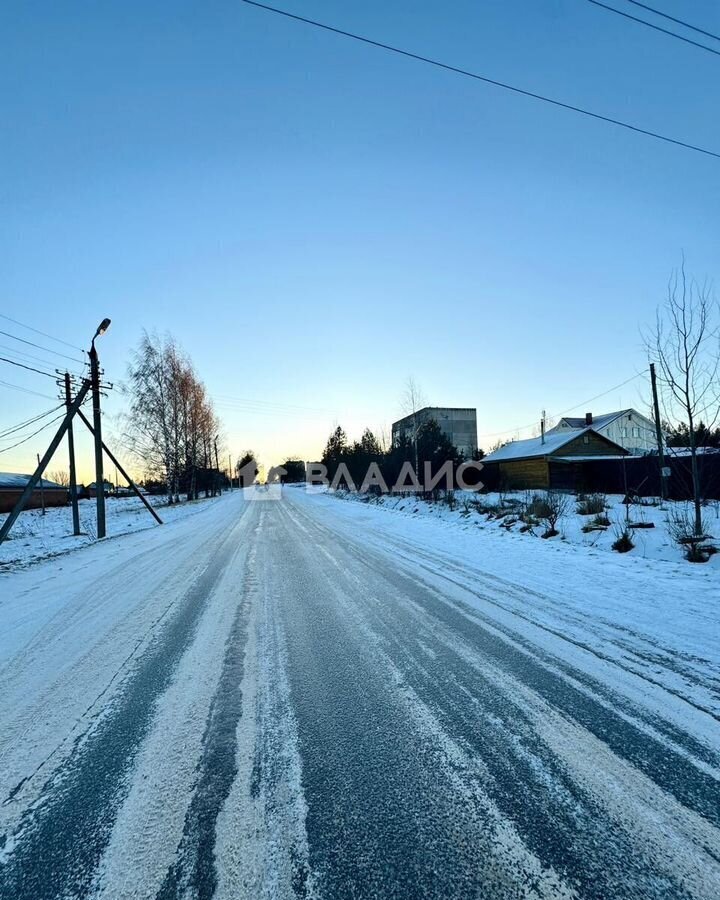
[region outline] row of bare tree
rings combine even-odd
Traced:
[[[125,388],[129,402],[125,431],[126,442],[144,467],[148,477],[165,483],[170,503],[177,501],[181,492],[186,493],[188,499],[196,499],[200,490],[216,492],[219,485],[218,447],[220,424],[206,390],[191,361],[178,347],[173,338],[144,333],[130,364]]]

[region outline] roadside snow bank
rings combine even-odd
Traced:
[[[691,503],[671,501],[654,505],[647,500],[625,506],[622,495],[606,495],[604,514],[610,525],[594,526],[596,514],[581,515],[578,511],[579,501],[575,495],[565,495],[567,499],[567,509],[559,518],[556,528],[560,534],[541,543],[611,552],[617,560],[633,566],[632,560],[638,558],[684,564],[683,550],[671,537],[670,526],[673,516],[691,514]],[[456,491],[450,500],[443,497],[436,501],[428,501],[410,494],[376,496],[345,491],[328,491],[334,497],[350,500],[410,516],[435,519],[468,530],[506,533],[514,540],[529,541],[541,537],[545,526],[539,521],[528,528],[521,516],[535,493],[542,498],[543,492],[515,492],[479,494],[465,491]],[[714,503],[705,507],[704,516],[711,543],[720,546],[720,504]],[[628,522],[634,548],[625,554],[613,552],[612,545]],[[716,553],[707,563],[697,566],[716,575],[720,573],[720,553]]]

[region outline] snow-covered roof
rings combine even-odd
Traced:
[[[0,489],[25,489],[32,476],[28,474],[8,473],[4,473],[0,472]],[[60,484],[43,478],[41,480],[43,488],[54,489],[64,489]],[[40,482],[38,482],[38,487],[40,486]]]
[[[551,455],[586,432],[594,430],[590,428],[576,429],[546,433],[544,443],[541,437],[515,441],[509,443],[485,456],[482,462],[494,462],[546,456]]]
[[[640,418],[647,418],[632,408],[629,408],[600,415],[593,415],[591,427],[597,430],[607,426],[620,417],[627,415],[632,414]],[[564,424],[573,428],[582,428],[586,427],[586,421],[585,416],[579,417],[566,417],[561,418],[559,424]]]

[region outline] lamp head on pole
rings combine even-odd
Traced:
[[[92,339],[91,346],[91,355],[96,354],[95,347],[95,341],[98,336],[102,336],[107,330],[111,324],[111,320],[108,318],[104,318],[98,327]]]
[[[104,318],[98,327],[94,336],[93,340],[99,336],[102,336],[108,329],[110,327],[111,321],[109,318]]]

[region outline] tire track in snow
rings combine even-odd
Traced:
[[[712,712],[626,666],[616,659],[604,656],[589,645],[534,620],[531,615],[507,606],[496,597],[491,597],[467,583],[468,571],[442,558],[440,565],[430,566],[419,560],[432,559],[436,555],[405,543],[405,555],[401,561],[406,574],[398,570],[398,566],[389,567],[387,557],[380,554],[377,562],[401,586],[409,583],[417,588],[425,606],[436,617],[465,631],[475,631],[479,639],[486,641],[495,637],[508,647],[508,652],[525,656],[528,670],[540,665],[562,688],[562,692],[575,691],[603,709],[602,718],[612,721],[619,717],[634,729],[640,727],[650,736],[649,758],[634,753],[632,760],[651,775],[654,770],[665,787],[671,790],[673,771],[677,767],[689,777],[689,786],[696,785],[695,775],[707,779],[694,789],[695,801],[716,820],[720,814],[720,806],[715,800],[718,790],[717,773],[720,753],[660,716],[647,712],[603,684],[596,678],[550,653],[515,629],[448,595],[437,586],[437,581],[447,583],[562,641],[566,642],[635,678],[648,681],[702,713],[714,718]],[[378,550],[358,550],[350,540],[344,549],[362,563]],[[325,525],[316,523],[316,527],[327,535],[335,535]],[[612,743],[617,753],[623,742],[621,738]],[[506,585],[510,593],[518,593],[520,589],[514,585]],[[453,577],[443,569],[463,575],[462,581]],[[682,802],[693,802],[686,790]],[[611,728],[605,738],[611,738],[616,729]],[[674,753],[677,761],[671,765],[669,760]],[[584,723],[592,729],[592,718]],[[427,573],[423,581],[419,569]]]
[[[100,864],[92,895],[97,900],[131,900],[156,896],[176,860],[186,821],[188,808],[197,787],[205,733],[202,723],[207,723],[214,699],[217,695],[225,660],[223,652],[243,599],[242,582],[248,547],[242,543],[210,598],[191,646],[181,659],[167,690],[158,700],[150,731],[140,747],[133,770],[128,777],[129,789],[115,820],[111,837]]]
[[[664,647],[657,641],[638,633],[631,628],[592,615],[593,635],[620,650],[619,655],[610,656],[565,632],[561,632],[534,617],[516,605],[509,605],[500,598],[510,599],[527,607],[527,599],[531,597],[533,608],[546,612],[574,631],[578,628],[587,629],[588,617],[554,602],[546,595],[466,564],[460,564],[443,554],[431,551],[401,538],[389,536],[384,539],[399,551],[398,561],[415,568],[420,566],[430,573],[467,590],[485,602],[554,636],[572,643],[601,660],[609,662],[675,696],[719,722],[720,716],[717,705],[712,709],[650,674],[648,663],[661,666],[667,672],[680,676],[688,687],[698,689],[712,700],[717,700],[720,681],[712,673],[719,671],[717,665],[707,659]],[[471,585],[478,582],[486,586],[484,594],[472,589]],[[460,580],[449,577],[446,572],[453,572]],[[651,649],[645,651],[641,649],[645,644]],[[608,634],[600,634],[603,628]]]
[[[157,894],[157,900],[179,900],[184,897],[191,897],[195,900],[209,900],[214,896],[217,884],[217,873],[214,854],[216,822],[237,774],[236,753],[237,745],[236,730],[243,712],[243,697],[241,686],[243,680],[248,617],[257,593],[257,579],[254,571],[256,550],[254,546],[248,554],[245,572],[239,588],[242,598],[225,646],[223,665],[217,690],[211,706],[202,741],[202,754],[197,767],[197,782],[185,819],[185,825],[177,856]]]
[[[0,870],[0,897],[10,900],[47,900],[67,896],[85,896],[90,888],[98,862],[109,839],[116,812],[127,790],[126,777],[152,719],[156,699],[168,686],[178,662],[192,641],[209,596],[235,552],[241,518],[234,528],[221,540],[202,573],[187,589],[172,619],[138,663],[112,708],[108,709],[81,747],[44,787],[39,803],[27,811],[11,841],[12,845]]]
[[[216,850],[218,865],[218,884],[216,900],[309,900],[316,896],[315,880],[310,868],[305,822],[307,811],[303,790],[297,728],[292,708],[287,673],[287,658],[280,617],[285,594],[271,589],[264,577],[251,614],[243,689],[245,706],[238,730],[237,777],[218,822]],[[260,544],[257,563],[259,572],[266,573],[273,564],[273,543],[280,538],[273,517],[265,512],[261,521],[264,539]]]

